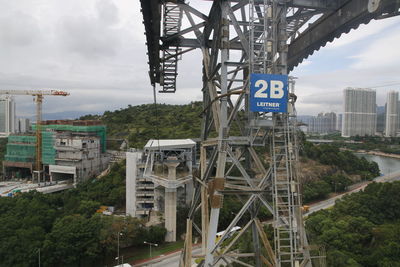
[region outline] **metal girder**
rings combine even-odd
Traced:
[[[159,43],[160,36],[161,14],[161,6],[158,0],[140,0],[141,4],[141,9],[143,16],[143,23],[145,27],[146,43],[147,47],[147,51],[149,62],[149,73],[151,84],[154,85],[160,82],[160,71],[159,73],[160,66]]]
[[[292,1],[287,1],[286,3],[288,7],[306,8],[325,9],[333,9],[338,8],[340,4],[344,0],[290,0]]]
[[[308,26],[306,30],[290,43],[288,57],[288,69],[291,70],[315,51],[326,45],[327,42],[330,42],[339,37],[344,33],[348,33],[350,30],[355,29],[361,24],[367,24],[370,20],[379,18],[385,14],[391,14],[398,15],[398,9],[400,4],[400,0],[381,0],[379,7],[375,12],[371,13],[368,10],[368,0],[352,0],[350,1],[344,1],[343,5],[338,9],[333,12],[329,12],[321,17],[316,21]]]
[[[286,1],[282,0],[281,3],[285,3],[287,7],[301,7],[308,8],[327,9],[333,9],[338,7],[343,0],[292,0]],[[264,3],[264,0],[255,0],[254,3],[256,4],[260,4]],[[240,0],[233,0],[230,2],[243,2]]]
[[[356,29],[361,23],[367,23],[372,19],[379,19],[399,15],[400,0],[381,0],[379,7],[375,12],[369,13],[367,8],[369,0],[294,0],[287,2],[287,6],[295,8],[302,8],[308,11],[296,14],[298,15],[288,15],[288,22],[302,18],[308,18],[323,13],[325,14],[315,22],[311,24],[298,36],[291,41],[289,45],[288,62],[288,69],[291,70],[316,50],[318,50],[327,43],[338,37],[343,33],[347,33],[352,29]],[[209,15],[207,16],[181,1],[171,1],[177,3],[182,9],[200,18],[204,21],[188,28],[184,29],[175,35],[164,39],[160,36],[161,8],[161,3],[157,0],[140,0],[143,16],[143,21],[145,28],[150,80],[153,85],[160,82],[160,49],[166,46],[173,45],[179,45],[180,47],[197,48],[201,47],[197,40],[189,38],[185,38],[183,35],[200,28],[205,27],[202,38],[204,47],[212,47],[213,40],[209,38],[215,23],[219,20],[218,13],[219,0],[214,1]],[[241,51],[242,47],[237,36],[230,42],[230,49]],[[230,0],[238,4],[231,7],[234,12],[248,5],[248,1]],[[245,28],[243,32],[244,36],[248,33]],[[257,0],[256,3],[262,3],[264,0]],[[307,20],[299,26],[304,26]]]

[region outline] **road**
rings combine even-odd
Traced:
[[[145,263],[134,265],[136,267],[142,266],[161,267],[176,267],[179,265],[179,261],[181,254],[181,252],[179,251],[166,256],[160,257],[152,260]],[[197,254],[201,253],[201,248],[194,248],[193,250],[193,254]],[[192,263],[194,264],[194,259]]]
[[[375,178],[371,181],[365,182],[360,183],[354,186],[352,186],[353,188],[349,191],[344,193],[325,200],[315,203],[310,205],[310,208],[308,212],[304,214],[305,217],[313,213],[322,209],[326,209],[330,207],[334,206],[336,200],[341,198],[344,196],[352,193],[361,191],[363,189],[369,184],[374,181],[379,183],[386,182],[400,181],[400,172],[396,172],[396,173],[389,174],[384,176],[380,176]]]

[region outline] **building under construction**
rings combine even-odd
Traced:
[[[43,176],[44,181],[54,182],[62,180],[71,180],[74,184],[97,175],[108,166],[109,158],[106,154],[106,127],[99,121],[56,120],[55,120],[42,122],[41,127],[41,135],[42,141],[41,148],[42,163],[44,172]],[[3,173],[5,179],[20,178],[32,178],[36,159],[36,135],[31,134],[29,135],[9,135],[8,140],[5,158],[3,162]],[[32,125],[32,130],[36,131],[36,125]]]

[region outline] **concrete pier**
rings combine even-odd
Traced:
[[[176,216],[177,208],[176,210],[177,204],[177,188],[165,188],[165,228],[167,229],[167,233],[165,239],[166,242],[176,242]],[[168,167],[168,180],[176,180],[176,169],[180,162],[168,162],[164,164]]]

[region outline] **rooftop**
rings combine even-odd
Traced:
[[[160,149],[177,148],[191,148],[195,146],[197,144],[191,139],[164,139],[160,140],[150,139],[147,143],[144,148],[146,150],[156,150]]]

